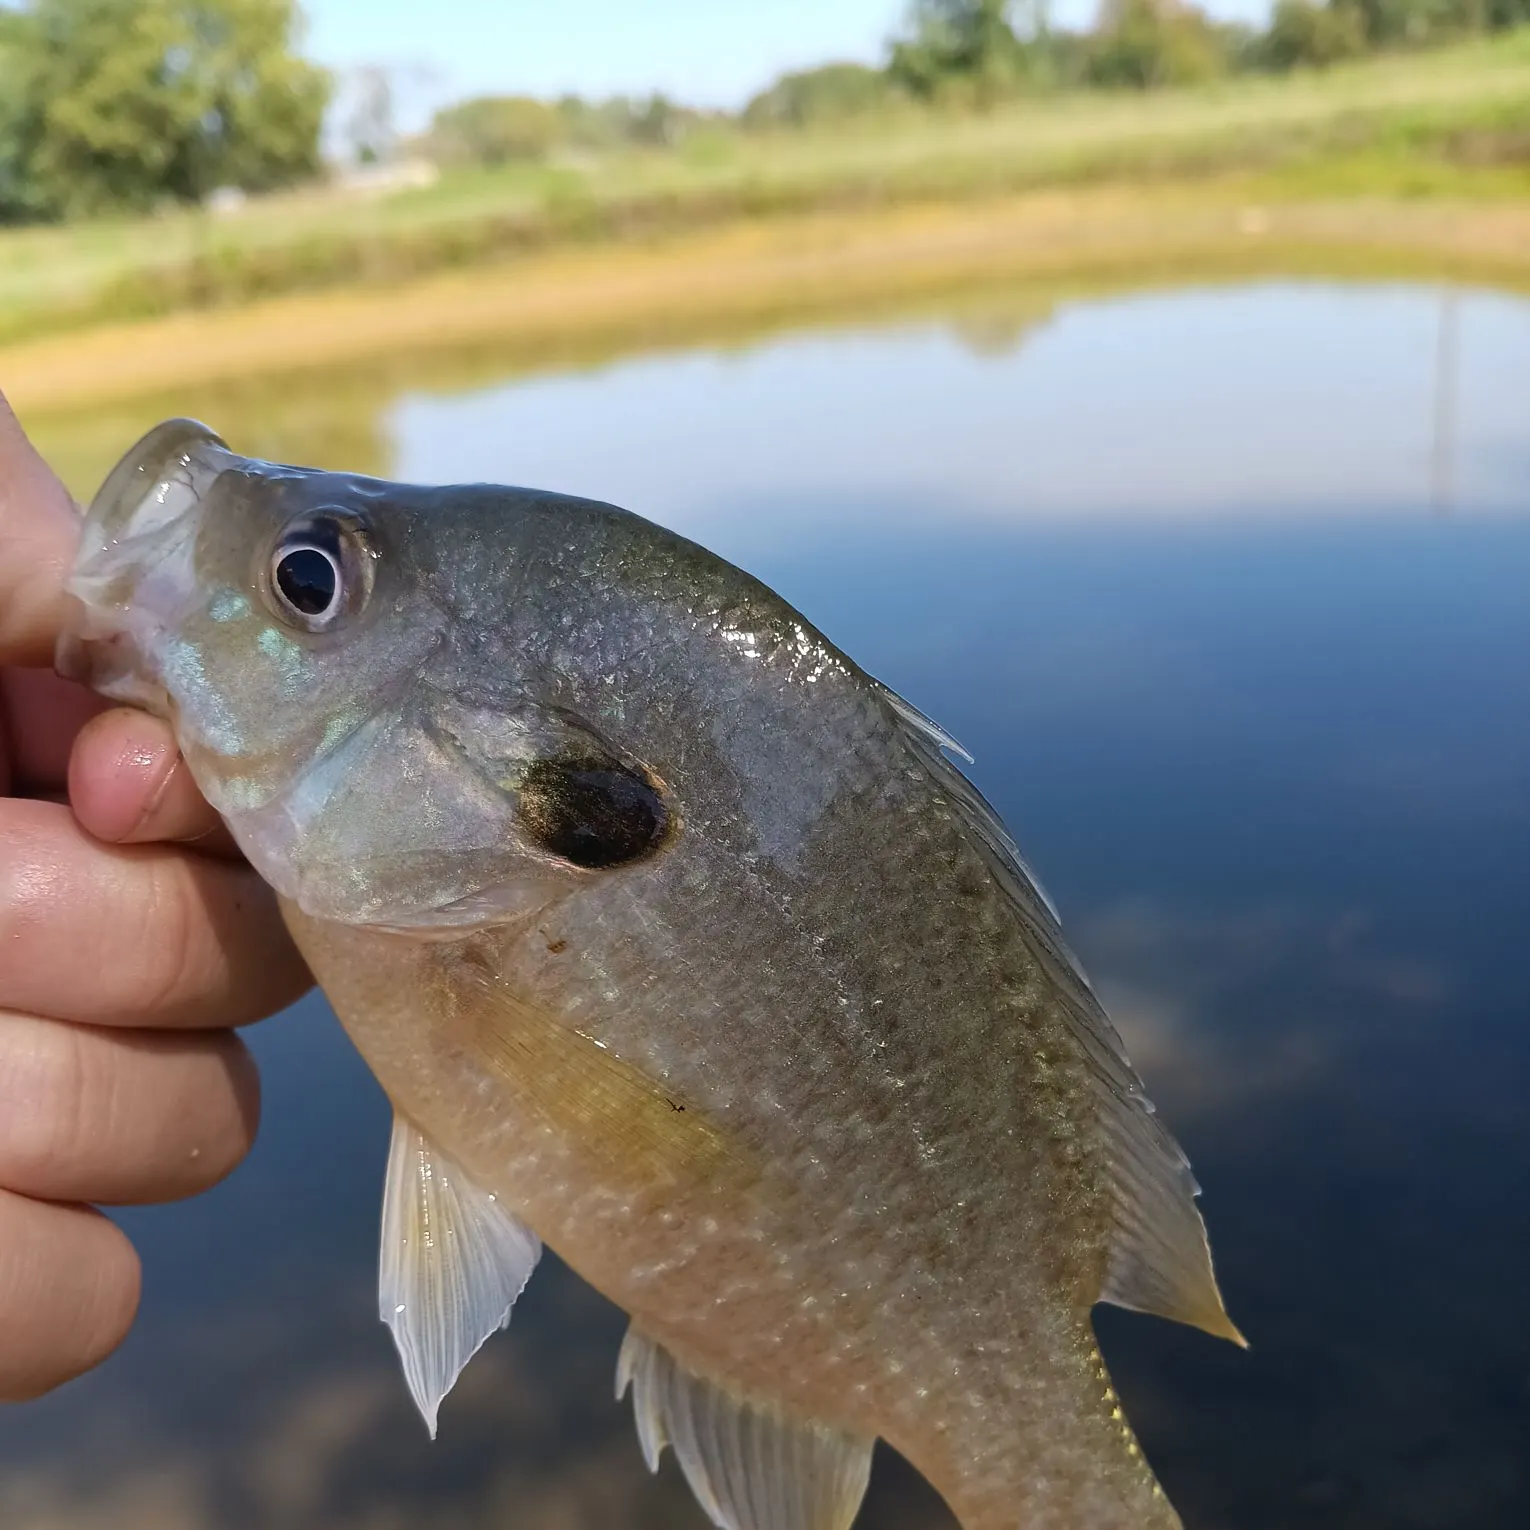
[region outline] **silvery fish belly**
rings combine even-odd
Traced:
[[[507,1319],[545,1241],[632,1318],[617,1368],[651,1466],[669,1444],[711,1519],[731,1530],[843,1530],[855,1518],[878,1435],[926,1473],[968,1530],[1169,1526],[1179,1523],[1144,1462],[1098,1356],[1088,1313],[1102,1299],[1239,1337],[1222,1310],[1187,1162],[1158,1120],[1040,891],[993,811],[952,762],[953,740],[848,659],[771,590],[698,546],[615,507],[520,488],[407,486],[244,459],[195,422],[171,421],[148,436],[111,475],[86,516],[61,669],[171,719],[195,779],[281,900],[295,940],[397,1111],[383,1209],[380,1305],[427,1423],[473,1353]]]

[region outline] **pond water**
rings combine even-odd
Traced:
[[[1277,283],[1040,306],[1018,297],[859,330],[793,334],[506,380],[480,356],[457,377],[440,365],[168,401],[206,418],[240,449],[415,478],[520,481],[617,500],[696,537],[771,582],[875,673],[941,720],[978,756],[972,773],[1013,827],[1199,1174],[1228,1306],[1254,1345],[1247,1354],[1155,1320],[1101,1309],[1101,1336],[1143,1443],[1189,1527],[1519,1527],[1530,1506],[1530,1109],[1530,303],[1486,293]],[[673,1467],[650,1479],[610,1386],[622,1319],[551,1259],[444,1410],[440,1443],[426,1442],[374,1312],[375,1231],[387,1106],[321,1002],[311,999],[251,1035],[267,1078],[265,1135],[247,1167],[203,1201],[123,1216],[146,1256],[144,1317],[125,1349],[101,1372],[0,1420],[0,1521],[10,1530],[361,1530],[701,1526]],[[39,432],[81,493],[150,418],[120,413]],[[949,1526],[944,1509],[898,1460],[882,1455],[862,1521],[865,1530]]]

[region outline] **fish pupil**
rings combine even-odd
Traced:
[[[536,760],[528,769],[518,791],[521,825],[543,849],[583,869],[607,869],[640,859],[657,846],[664,836],[669,816],[661,795],[645,776],[613,759],[589,758]]]
[[[277,587],[285,600],[297,611],[306,616],[322,615],[335,602],[338,586],[338,570],[332,557],[316,548],[302,547],[287,552],[278,562],[275,573]]]

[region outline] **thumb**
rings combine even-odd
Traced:
[[[78,517],[67,491],[30,445],[4,396],[0,393],[0,664],[51,667],[55,643],[65,612],[64,584],[73,562],[79,531]]]

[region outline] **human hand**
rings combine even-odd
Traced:
[[[237,852],[193,785],[163,722],[103,703],[48,670],[66,605],[63,591],[77,536],[76,517],[65,490],[32,450],[0,395],[0,1401],[32,1398],[103,1360],[126,1335],[138,1303],[139,1261],[128,1240],[92,1205],[151,1203],[193,1195],[222,1179],[248,1152],[258,1116],[258,1083],[252,1060],[231,1027],[261,1018],[295,999],[312,982],[283,928],[274,899]]]

